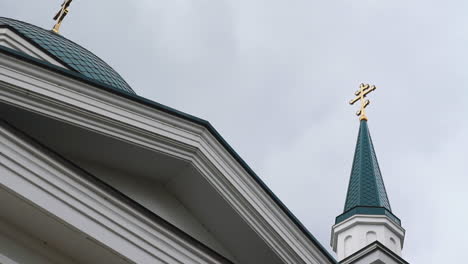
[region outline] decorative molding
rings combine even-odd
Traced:
[[[396,234],[401,241],[401,248],[404,244],[405,233],[405,229],[400,226],[396,225],[388,216],[382,215],[354,215],[344,221],[334,225],[332,228],[330,245],[336,250],[337,242],[337,234],[345,231],[355,226],[360,225],[383,225]]]
[[[226,263],[226,261],[220,261],[219,257],[210,255],[196,247],[167,228],[164,224],[149,218],[115,197],[105,190],[87,179],[86,175],[58,159],[46,150],[22,137],[4,125],[0,123],[0,169],[3,173],[0,184],[22,198],[29,201],[41,210],[44,210],[62,220],[115,253],[134,263]]]
[[[330,263],[331,259],[322,252],[258,184],[253,178],[205,127],[167,113],[94,87],[8,56],[0,53],[0,101],[71,124],[84,128],[155,151],[161,152],[192,163],[222,196],[260,236],[285,263]]]
[[[337,254],[338,261],[340,261],[348,256],[348,255],[358,251],[367,246],[367,245],[373,241],[367,241],[367,236],[369,232],[373,233],[375,235],[375,239],[395,251],[396,255],[400,255],[405,236],[405,231],[401,226],[397,225],[386,215],[354,215],[344,221],[334,225],[331,232],[331,241],[330,243],[333,249]],[[353,236],[353,243],[350,245],[346,245],[345,241],[347,236]],[[396,245],[392,246],[390,244],[390,238],[398,239],[398,248]],[[350,251],[345,249],[351,249]]]

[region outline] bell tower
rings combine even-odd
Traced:
[[[361,84],[360,89],[354,94],[358,96],[349,103],[361,102],[361,108],[358,113],[360,125],[348,189],[343,213],[336,217],[335,224],[332,228],[331,245],[341,263],[407,263],[401,257],[401,252],[404,243],[405,231],[401,226],[401,220],[393,214],[385,187],[368,127],[368,119],[365,113],[365,109],[369,104],[369,100],[365,99],[366,95],[375,90],[375,86]]]

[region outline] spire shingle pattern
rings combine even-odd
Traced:
[[[400,220],[392,214],[389,200],[386,191],[376,155],[366,120],[360,121],[360,127],[355,151],[354,158],[348,189],[344,210],[343,214],[337,217],[337,222],[340,222],[356,214],[379,214],[386,215],[393,219],[395,222],[400,223]]]

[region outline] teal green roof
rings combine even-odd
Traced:
[[[343,214],[337,217],[337,222],[340,222],[356,214],[387,215],[399,224],[400,220],[393,215],[385,187],[368,127],[367,121],[363,120],[360,123],[360,127],[355,151],[354,158],[348,189],[344,210]]]
[[[98,57],[86,49],[56,33],[27,23],[8,18],[0,17],[0,27],[7,26],[13,29],[34,45],[42,50],[58,61],[65,65],[70,69],[84,75],[86,77],[105,84],[113,88],[134,94],[135,93],[122,77],[111,67]]]

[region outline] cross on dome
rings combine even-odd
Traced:
[[[53,19],[57,21],[52,30],[53,32],[58,33],[63,20],[65,18],[69,11],[69,8],[68,8],[73,0],[64,0],[63,4],[61,6],[61,10],[59,10]]]

